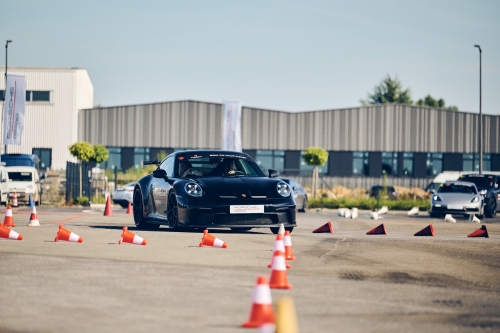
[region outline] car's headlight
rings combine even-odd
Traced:
[[[203,194],[202,188],[198,184],[190,182],[191,183],[186,183],[184,189],[185,187],[185,192],[189,195],[195,197],[201,197]]]
[[[471,203],[478,202],[479,201],[479,197],[475,197],[470,200]]]
[[[437,202],[442,200],[440,198],[440,197],[436,195],[433,195],[432,198],[432,200]]]
[[[277,192],[283,197],[289,197],[291,193],[290,187],[285,183],[278,183],[277,186]]]
[[[34,191],[34,189],[32,185],[29,185],[31,186],[27,186],[25,189],[25,192],[28,193],[33,193]]]

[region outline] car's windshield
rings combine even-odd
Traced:
[[[256,163],[250,160],[236,156],[221,157],[208,155],[206,156],[177,156],[175,176],[178,177],[216,177],[239,177],[244,176],[265,177],[265,175]]]
[[[32,180],[32,173],[30,172],[8,172],[9,180],[10,181],[31,182]]]
[[[458,193],[473,194],[477,194],[477,192],[474,186],[459,184],[447,183],[443,183],[439,188],[437,192],[440,193]]]
[[[493,178],[491,178],[484,176],[466,176],[461,178],[461,180],[474,183],[479,190],[488,189],[492,187],[493,187]]]

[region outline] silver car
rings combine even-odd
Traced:
[[[454,214],[467,216],[472,214],[476,215],[480,218],[483,218],[484,212],[484,197],[479,192],[475,184],[470,182],[455,181],[451,182],[447,182],[440,185],[435,193],[431,195],[430,204],[431,204],[430,213],[430,217],[439,217],[445,214]]]

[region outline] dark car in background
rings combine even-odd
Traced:
[[[306,212],[308,205],[308,201],[307,192],[295,179],[289,178],[280,178],[284,181],[291,186],[296,203],[299,212]]]
[[[483,173],[481,174],[471,173],[469,174],[464,174],[460,176],[459,180],[464,181],[471,182],[475,184],[478,190],[484,197],[484,213],[486,217],[491,218],[495,217],[499,207],[498,202],[500,199],[500,173]]]
[[[134,188],[133,201],[134,220],[137,228],[156,229],[161,225],[168,225],[170,229],[190,228],[195,229],[218,228],[227,228],[244,231],[254,228],[270,228],[273,233],[277,234],[281,223],[285,226],[285,230],[292,231],[296,224],[296,204],[290,186],[278,177],[278,171],[269,169],[267,176],[248,154],[240,152],[213,150],[190,150],[175,152],[166,157],[160,164],[156,161],[143,163],[159,165],[156,170],[138,180]]]
[[[373,185],[370,190],[369,195],[370,197],[374,197],[376,198],[380,196],[381,198],[397,200],[399,196],[399,195],[393,186]]]

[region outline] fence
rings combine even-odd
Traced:
[[[384,177],[339,177],[325,176],[319,175],[319,189],[331,189],[336,186],[340,185],[344,187],[352,189],[357,188],[361,188],[370,189],[371,186],[376,185],[384,185]],[[387,177],[385,181],[385,185],[390,186],[398,186],[412,188],[412,187],[425,188],[432,180],[432,178],[393,178]],[[295,175],[291,177],[297,180],[303,187],[311,187],[312,183],[312,175]],[[285,174],[283,177],[286,178]]]
[[[80,165],[76,163],[67,162],[66,169],[66,202],[69,202],[76,198],[80,197]],[[89,202],[92,195],[92,166],[84,163],[82,166],[82,196],[89,197]]]

